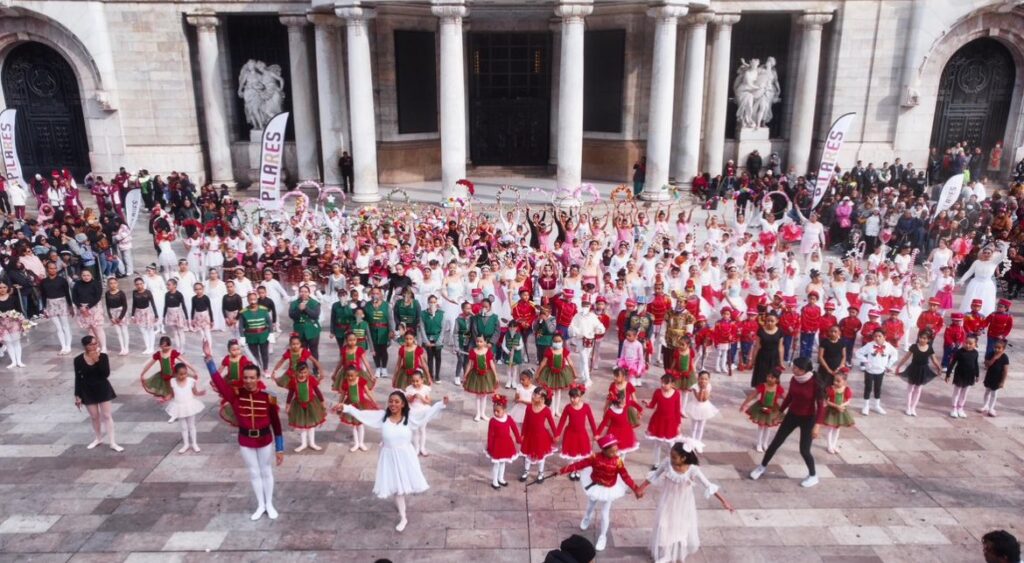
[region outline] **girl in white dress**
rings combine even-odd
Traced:
[[[204,240],[200,238],[198,230],[194,232],[192,237],[182,239],[187,251],[186,257],[189,268],[197,277],[202,277],[205,268],[204,265],[205,261],[204,259],[206,251]],[[202,281],[200,278],[196,281]]]
[[[696,449],[700,447],[687,438],[674,444],[670,451],[670,458],[662,462],[640,485],[642,491],[652,484],[660,489],[651,540],[649,547],[651,556],[656,563],[669,562],[681,562],[700,549],[697,514],[694,488],[699,483],[703,488],[704,499],[716,497],[725,509],[734,512],[733,506],[718,492],[719,487],[708,481],[700,469]]]
[[[515,398],[514,403],[509,413],[517,423],[521,426],[525,417],[526,409],[532,402],[533,391],[537,388],[533,383],[534,373],[533,369],[526,369],[519,374],[519,382],[515,387]]]
[[[224,250],[221,238],[217,235],[215,231],[211,230],[205,237],[203,261],[206,270],[211,271],[216,271],[219,273],[224,261],[224,254],[221,252]]]
[[[411,376],[411,383],[405,388],[404,392],[410,403],[410,413],[416,416],[420,416],[424,413],[429,410],[431,403],[430,395],[431,391],[431,387],[423,383],[423,370],[418,370]],[[413,431],[413,445],[419,455],[425,457],[429,456],[426,449],[426,421],[420,427]]]
[[[223,332],[226,328],[226,324],[222,307],[222,300],[227,291],[225,282],[220,279],[220,275],[217,269],[211,267],[208,273],[208,281],[205,285],[205,294],[209,297],[211,304],[212,326],[212,330],[218,332]]]
[[[698,442],[702,442],[706,421],[718,414],[719,410],[710,402],[712,387],[710,383],[710,373],[702,370],[698,376],[698,381],[688,390],[693,396],[693,400],[687,401],[684,410],[685,416],[693,422],[692,429],[692,438]]]
[[[165,233],[158,230],[155,236],[158,246],[158,262],[166,279],[173,277],[177,267],[178,258],[172,247],[172,243],[175,239],[174,233]]]
[[[970,312],[970,302],[975,299],[982,299],[981,315],[986,316],[995,310],[996,302],[996,285],[994,279],[995,272],[1002,259],[1002,253],[994,252],[991,247],[986,247],[981,250],[980,255],[960,279],[958,285],[963,285],[970,279],[961,301],[961,311]]]
[[[382,445],[379,456],[373,493],[380,499],[394,497],[400,519],[395,529],[400,533],[407,525],[405,496],[425,492],[429,486],[424,476],[412,441],[414,432],[440,413],[447,405],[449,401],[447,396],[424,411],[412,414],[407,396],[399,390],[389,394],[387,410],[360,410],[348,404],[342,405],[342,411],[369,427],[382,429]]]
[[[167,403],[165,410],[170,417],[175,418],[180,422],[183,446],[178,450],[178,454],[184,454],[190,447],[195,452],[201,452],[196,440],[195,417],[205,409],[204,404],[195,397],[205,395],[205,390],[200,388],[197,378],[189,377],[189,368],[185,363],[180,363],[174,367],[174,377],[170,382],[172,397]]]
[[[166,284],[163,277],[158,274],[157,268],[157,264],[151,264],[146,267],[146,272],[143,278],[145,289],[149,290],[152,294],[156,309],[156,314],[158,323],[155,328],[158,333],[164,332],[163,319],[164,299],[167,291]]]

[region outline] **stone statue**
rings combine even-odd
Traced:
[[[773,117],[771,106],[781,100],[781,90],[775,68],[776,64],[774,57],[768,57],[764,66],[761,66],[759,59],[751,59],[749,63],[742,58],[733,85],[734,95],[737,106],[737,121],[740,127],[751,129],[763,128]]]
[[[281,67],[275,64],[267,65],[262,61],[257,61],[250,59],[243,65],[239,74],[238,96],[243,99],[246,120],[254,130],[262,130],[273,116],[281,112],[284,99],[284,83]]]

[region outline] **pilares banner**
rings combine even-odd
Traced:
[[[839,154],[849,127],[857,113],[851,112],[838,117],[833,123],[827,136],[815,182],[811,209],[817,207],[827,191],[835,172],[835,167],[838,160]]]
[[[2,154],[7,179],[17,179],[19,183],[24,181],[21,164],[17,154],[16,141],[16,109],[5,109],[0,114],[0,151]]]
[[[285,130],[289,114],[288,112],[282,112],[273,117],[264,129],[262,138],[259,176],[260,196],[261,208],[273,210],[281,209],[282,204],[280,193],[281,176],[285,143]]]
[[[141,211],[143,203],[142,193],[141,189],[136,188],[131,190],[125,197],[124,201],[125,215],[127,219],[127,223],[130,229],[134,229],[136,223]]]
[[[934,212],[933,218],[943,211],[950,209],[959,199],[964,184],[965,176],[962,172],[950,177],[945,183],[942,189],[936,206]]]

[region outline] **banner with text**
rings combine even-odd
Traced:
[[[936,206],[934,212],[933,218],[941,212],[949,209],[957,202],[960,197],[965,178],[965,174],[961,173],[952,176],[947,180],[942,189]]]
[[[811,209],[817,207],[827,191],[835,172],[835,167],[838,160],[839,154],[849,127],[856,114],[852,112],[841,116],[834,121],[826,139],[815,183]]]
[[[24,182],[20,161],[17,154],[15,129],[16,125],[16,109],[5,109],[0,114],[0,152],[1,150],[7,179],[15,178],[20,182]]]
[[[281,175],[283,168],[283,158],[285,143],[285,130],[289,114],[288,112],[282,112],[273,117],[264,129],[262,138],[259,176],[260,196],[261,207],[266,209],[275,210],[280,209],[282,205],[280,194]]]
[[[127,220],[127,224],[131,230],[134,228],[143,205],[142,190],[140,189],[132,189],[125,197],[124,203],[125,213]]]

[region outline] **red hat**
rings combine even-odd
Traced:
[[[896,307],[892,307],[888,309],[888,313],[893,314],[899,314],[901,310],[901,308]]]
[[[698,314],[696,318],[697,323],[698,322],[702,322],[707,320],[707,318],[706,316],[702,314]]]
[[[495,406],[507,407],[508,403],[508,399],[504,395],[498,394],[492,395],[492,401]]]
[[[727,312],[731,316],[733,311],[731,307],[727,306],[726,306],[721,309],[720,313],[724,316]]]
[[[602,295],[601,295],[596,298],[595,303],[607,303],[607,299]]]
[[[581,304],[587,304],[587,305],[591,304],[591,300],[590,295],[591,294],[585,293],[581,296]]]
[[[695,288],[695,284],[694,280],[692,278],[688,279],[685,285],[685,289],[693,289]]]
[[[964,317],[963,313],[956,312],[958,313],[952,313],[951,318],[954,321],[963,321]]]
[[[936,298],[933,297],[928,300],[928,304],[929,306],[934,305],[939,306],[937,305],[941,305],[940,301]]]
[[[518,294],[522,294],[525,293],[529,294],[530,292],[530,290],[529,289],[525,287],[521,287],[518,291]]]
[[[479,288],[475,288],[471,290],[471,295],[475,296],[482,295],[483,291]]]
[[[602,450],[612,446],[617,445],[617,440],[613,434],[606,434],[598,439],[598,445]]]
[[[1011,307],[1012,303],[1010,300],[1006,299],[999,299],[997,303],[998,303],[998,305],[1006,307],[1008,309]]]
[[[880,310],[877,309],[873,309],[868,312],[869,317],[878,317],[882,314]]]
[[[627,299],[625,305],[626,303],[626,307],[635,307],[637,306],[637,302],[633,299]]]
[[[571,289],[567,288],[563,290],[563,295],[568,298],[572,298],[574,295],[574,291]]]
[[[854,312],[859,312],[859,307],[855,305],[850,305],[846,308],[849,310],[856,311]]]
[[[980,299],[973,299],[971,302],[971,306],[979,306],[979,307],[983,305],[983,301]]]
[[[807,297],[810,298],[810,297],[819,298],[819,294],[815,291],[810,291],[809,293],[808,291]]]
[[[835,310],[836,308],[836,304],[833,300],[829,299],[824,305],[824,309],[827,310]]]
[[[748,307],[748,309],[746,313],[748,316],[751,315],[757,315],[758,311],[756,307],[752,308]]]
[[[784,302],[785,306],[789,307],[794,308],[798,305],[798,302],[796,296],[788,296],[784,298]]]

